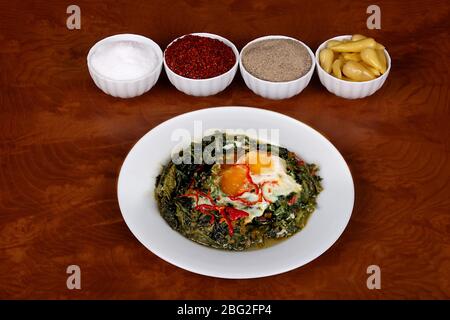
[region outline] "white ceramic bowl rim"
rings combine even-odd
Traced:
[[[150,76],[158,71],[162,65],[163,61],[163,57],[162,50],[156,42],[151,39],[141,35],[135,34],[118,34],[109,36],[100,40],[93,45],[89,51],[87,57],[87,61],[89,69],[97,76],[104,79],[112,82],[123,83],[130,83],[142,80]],[[106,44],[113,42],[117,42],[120,41],[130,41],[139,43],[151,49],[156,55],[158,60],[154,68],[144,75],[140,77],[132,79],[122,80],[113,79],[102,74],[95,69],[91,63],[91,58],[95,51],[100,47]]]
[[[228,39],[216,34],[208,33],[190,33],[181,36],[171,41],[164,51],[163,55],[163,59],[164,65],[167,69],[175,75],[181,78],[188,80],[200,82],[215,79],[230,74],[234,70],[237,65],[239,61],[239,52],[234,44]],[[176,41],[185,37],[189,35],[194,35],[199,36],[206,37],[219,40],[231,48],[235,56],[235,64],[227,71],[217,76],[203,79],[196,79],[185,77],[180,75],[175,72],[167,65],[165,57],[167,49]]]
[[[357,86],[377,81],[379,81],[384,78],[386,78],[390,71],[391,67],[391,59],[389,54],[385,48],[384,52],[387,58],[387,62],[388,64],[386,72],[380,76],[374,79],[366,81],[349,81],[337,78],[333,76],[324,70],[321,66],[319,62],[319,56],[318,56],[320,52],[328,41],[335,40],[340,40],[349,39],[353,36],[351,35],[344,35],[340,36],[337,36],[329,39],[320,44],[315,54],[317,67],[321,69],[324,73],[326,77],[330,77],[334,80],[340,82]]]
[[[255,39],[247,43],[241,50],[239,60],[240,64],[245,72],[251,77],[261,82],[273,85],[281,85],[293,83],[307,77],[314,71],[314,67],[316,59],[312,51],[306,44],[299,40],[288,36],[280,35],[266,35],[268,36],[263,36]],[[258,78],[253,75],[246,69],[242,63],[242,56],[245,49],[250,45],[257,42],[265,40],[269,40],[270,39],[288,39],[293,40],[303,45],[307,50],[311,58],[311,66],[307,73],[300,77],[296,79],[288,81],[276,82],[265,80]]]

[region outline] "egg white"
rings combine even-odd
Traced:
[[[246,222],[250,222],[256,217],[260,217],[271,203],[277,201],[282,196],[286,196],[292,193],[296,193],[298,194],[302,191],[302,187],[296,181],[292,176],[287,173],[285,160],[277,156],[270,155],[270,166],[261,168],[261,174],[256,174],[250,173],[253,182],[261,188],[264,196],[261,201],[252,205],[248,205],[237,200],[230,199],[227,195],[222,192],[219,186],[216,191],[220,197],[216,200],[219,205],[231,205],[236,208],[247,212],[250,215],[246,218]],[[247,192],[240,196],[240,198],[253,202],[258,199],[258,194]]]

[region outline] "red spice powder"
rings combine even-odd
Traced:
[[[221,41],[217,39],[193,35],[189,35],[177,40],[166,49],[165,56],[166,63],[171,70],[177,74],[184,77],[194,79],[205,79],[218,76],[226,72],[232,68],[236,61],[235,55],[232,49]]]

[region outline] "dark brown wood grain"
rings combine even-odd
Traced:
[[[367,1],[132,1],[79,1],[82,15],[81,30],[68,30],[65,25],[67,1],[0,1],[0,298],[269,298],[395,298],[450,298],[449,87],[449,1],[377,1],[382,11],[382,30],[366,30]],[[356,202],[351,220],[344,234],[330,250],[308,265],[281,275],[255,280],[223,280],[197,275],[168,264],[144,248],[133,236],[123,221],[117,202],[116,181],[121,164],[131,146],[146,132],[163,121],[187,111],[220,105],[246,105],[278,111],[305,122],[326,135],[341,152],[350,166],[356,187]],[[332,36],[353,33],[369,34],[387,46],[392,59],[392,71],[384,87],[371,97],[354,101],[345,100],[328,93],[315,75],[310,84],[300,95],[285,101],[270,101],[252,94],[238,74],[230,87],[216,96],[200,98],[184,95],[171,86],[164,73],[153,89],[141,97],[127,100],[115,99],[100,92],[89,77],[85,61],[88,50],[98,40],[109,35],[127,32],[142,34],[153,39],[163,48],[174,38],[183,34],[202,31],[221,34],[234,42],[239,49],[255,37],[270,34],[289,35],[302,40],[315,50],[320,43]],[[66,266],[78,264],[82,271],[82,290],[66,289]],[[366,268],[372,264],[380,265],[382,273],[382,290],[368,290]]]

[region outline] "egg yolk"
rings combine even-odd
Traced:
[[[247,178],[247,170],[244,166],[235,165],[229,166],[224,168],[221,172],[220,187],[222,191],[229,196],[235,196],[239,194],[244,191],[248,181]]]
[[[272,166],[271,156],[264,152],[249,152],[246,157],[246,162],[249,166],[251,173],[255,175],[258,175],[264,172],[267,172]]]

